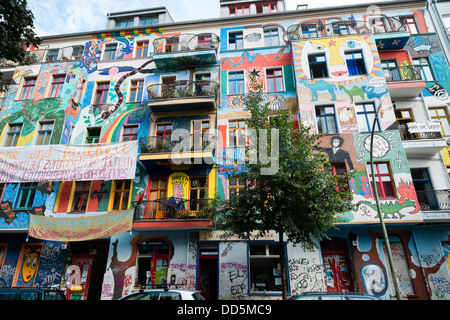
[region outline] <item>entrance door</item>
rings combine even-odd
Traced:
[[[136,285],[145,286],[163,284],[167,284],[167,273],[169,261],[169,245],[161,244],[156,245],[143,243],[138,248],[137,272],[135,282]]]
[[[199,258],[199,269],[197,283],[201,294],[208,300],[217,300],[218,292],[218,265],[218,253],[217,244],[212,246],[204,247],[200,247]]]
[[[330,240],[325,240],[321,241],[322,256],[325,273],[325,282],[327,287],[327,291],[332,292],[349,292],[354,291],[353,283],[351,277],[348,249],[346,240],[337,238],[333,238]]]

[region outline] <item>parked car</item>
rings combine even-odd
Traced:
[[[134,292],[128,295],[122,297],[117,300],[120,300],[173,300],[206,300],[200,293],[199,291],[183,289],[176,289],[160,288],[155,289],[141,289],[137,292]]]
[[[60,289],[34,287],[30,288],[20,287],[13,287],[11,288],[0,288],[0,300],[67,300],[64,294]]]
[[[378,298],[378,297],[364,293],[354,292],[307,292],[309,293],[304,293],[292,296],[287,299],[289,300],[382,300]]]

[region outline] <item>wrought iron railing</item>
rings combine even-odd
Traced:
[[[384,76],[387,82],[392,82],[411,81],[422,80],[421,75],[421,67],[419,66],[398,66],[400,67],[384,68],[383,70]]]
[[[417,197],[422,211],[443,210],[450,210],[450,189],[444,190],[434,190],[420,191],[416,191]]]
[[[1,58],[0,61],[0,68],[11,67],[28,64],[35,64],[49,62],[66,61],[81,60],[84,52],[84,45],[76,45],[62,48],[46,49],[38,49],[31,51],[27,51],[26,55],[28,60],[21,63],[15,63],[11,61]]]
[[[201,34],[182,34],[174,36],[168,37],[159,37],[153,40],[154,54],[172,53],[176,52],[195,51],[203,50],[208,49],[213,49],[217,50],[220,40],[218,36],[212,33],[203,33]]]
[[[168,220],[189,219],[214,219],[215,214],[214,211],[214,203],[213,199],[206,198],[190,199],[177,198],[171,197],[173,198],[164,198],[133,203],[135,207],[134,217],[134,221]]]
[[[152,84],[147,87],[148,95],[149,100],[166,99],[189,98],[196,97],[209,96],[213,96],[217,99],[219,91],[219,84],[215,81],[208,80],[192,81],[186,81],[182,80],[180,81],[176,81],[170,84]]]
[[[398,17],[388,17],[382,16],[366,21],[358,21],[354,20],[344,21],[337,21],[330,23],[323,24],[320,20],[296,24],[288,27],[288,36],[289,40],[296,40],[316,38],[330,37],[351,35],[364,34],[375,34],[399,32],[407,32],[408,30],[407,25],[401,21]]]
[[[145,154],[158,153],[169,153],[174,152],[174,153],[194,151],[214,151],[215,135],[209,134],[195,133],[197,134],[189,134],[176,137],[173,137],[172,134],[167,134],[163,136],[152,136],[140,138],[139,141],[141,148],[141,153]]]
[[[407,124],[399,124],[398,127],[399,132],[401,136],[402,140],[415,140],[436,139],[441,139],[443,134],[439,131],[433,131],[415,132],[410,132],[410,131]]]

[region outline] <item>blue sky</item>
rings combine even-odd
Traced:
[[[28,6],[34,15],[35,32],[40,36],[102,30],[106,28],[107,17],[106,13],[165,6],[175,21],[197,20],[214,18],[220,16],[219,0],[126,0],[118,0],[114,1],[110,0],[28,0]],[[335,6],[340,4],[347,5],[354,3],[361,3],[361,0],[339,0],[339,4],[331,0],[285,0],[287,5],[287,10],[295,10],[298,4],[309,3],[309,8],[319,7],[329,5]]]

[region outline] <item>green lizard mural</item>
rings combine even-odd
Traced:
[[[406,216],[400,213],[401,209],[409,207],[415,209],[415,201],[411,201],[410,199],[405,199],[403,203],[399,205],[398,201],[392,201],[380,203],[380,208],[382,213],[384,213],[383,219],[396,219],[398,214],[398,219],[402,219]],[[376,211],[377,211],[377,207],[375,203],[373,203],[364,200],[359,202],[356,207],[353,211],[358,211],[360,206],[364,205]],[[361,208],[362,211],[367,212],[367,208],[363,206]],[[378,213],[375,219],[379,218]]]

